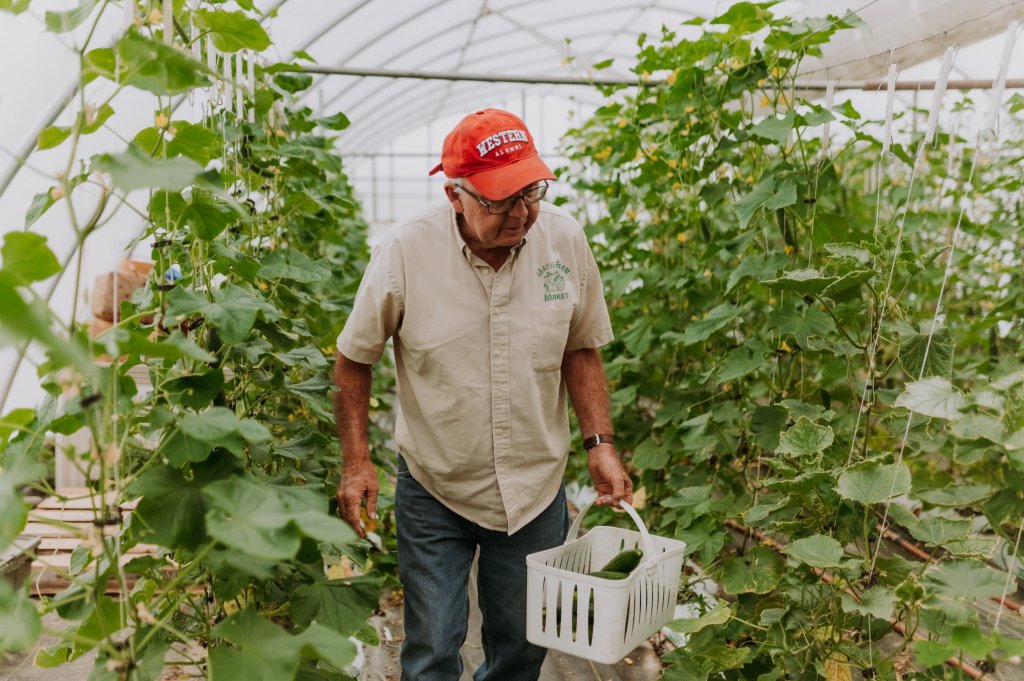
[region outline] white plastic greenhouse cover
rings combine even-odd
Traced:
[[[294,51],[307,51],[320,65],[377,70],[427,71],[539,77],[586,77],[592,64],[614,57],[614,64],[600,75],[630,78],[638,34],[659,35],[664,25],[687,37],[703,29],[680,24],[696,17],[710,18],[729,8],[730,0],[256,0],[274,44],[260,57],[267,63],[292,60]],[[524,115],[548,161],[557,165],[559,137],[602,102],[593,87],[341,76],[319,76],[303,100],[324,116],[343,111],[353,122],[339,139],[339,148],[371,223],[387,223],[409,209],[439,195],[439,180],[425,175],[436,160],[444,133],[465,113],[488,106],[500,106]],[[800,17],[857,12],[865,27],[840,33],[824,50],[824,58],[803,65],[806,79],[882,80],[890,63],[900,64],[900,79],[925,80],[936,77],[946,47],[959,45],[952,78],[993,80],[1007,24],[1024,18],[1023,0],[785,0],[774,6],[775,14]],[[23,229],[31,198],[55,185],[54,176],[66,171],[67,149],[33,152],[37,132],[52,124],[69,125],[80,104],[74,86],[78,58],[73,48],[83,40],[89,22],[73,32],[57,36],[44,30],[45,11],[72,9],[78,0],[34,0],[20,16],[0,11],[0,232]],[[130,210],[122,210],[86,243],[81,281],[86,285],[135,249],[142,220]],[[152,122],[153,96],[127,88],[111,103],[116,113],[98,133],[82,139],[77,157],[124,149],[124,136]],[[0,349],[0,400],[10,383],[12,390],[0,410],[36,404],[39,398],[32,348],[15,376],[16,348]],[[54,207],[31,228],[47,236],[58,257],[70,263],[76,249],[66,213]],[[123,4],[109,1],[91,46],[111,45],[126,26]],[[70,318],[73,275],[40,284],[40,293],[52,292],[51,307]],[[841,85],[836,98],[849,97],[871,116],[882,116],[884,94],[844,91]],[[113,89],[99,80],[89,85],[81,101],[101,102]],[[74,203],[84,213],[96,199],[88,191],[78,191]],[[1024,56],[1014,56],[1009,76],[1024,77]],[[175,116],[197,116],[185,100]],[[903,106],[913,102],[915,93],[900,93]],[[143,244],[137,254],[144,259],[149,251]]]

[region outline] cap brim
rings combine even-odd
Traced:
[[[536,154],[498,168],[473,174],[466,177],[481,194],[488,199],[499,200],[515,194],[531,184],[543,180],[555,180],[555,176],[545,163]]]

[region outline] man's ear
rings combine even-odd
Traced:
[[[462,195],[457,190],[455,186],[447,183],[444,187],[446,195],[448,199],[457,213],[464,213],[464,207],[462,203]]]

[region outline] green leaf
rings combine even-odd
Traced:
[[[775,589],[781,580],[785,569],[785,560],[772,549],[762,546],[756,546],[745,555],[728,559],[723,567],[722,584],[725,591],[730,594],[753,593],[761,594],[768,593]]]
[[[828,448],[834,440],[834,434],[830,426],[821,426],[814,423],[808,418],[801,416],[791,428],[781,435],[780,443],[775,453],[786,454],[799,457],[812,457]]]
[[[736,204],[735,211],[741,228],[746,229],[754,215],[762,208],[776,209],[795,204],[797,196],[795,183],[787,178],[777,185],[775,177],[766,177],[755,184],[751,192],[745,196]]]
[[[37,139],[37,150],[45,150],[55,148],[65,141],[72,133],[72,127],[50,126],[40,132]]]
[[[832,260],[840,261],[849,261],[861,265],[868,265],[871,261],[871,256],[870,251],[863,247],[852,243],[827,243],[824,247],[825,251],[830,255]]]
[[[692,345],[706,340],[717,331],[725,326],[740,314],[741,308],[730,303],[723,303],[713,309],[702,319],[690,322],[686,327],[682,340],[684,345]]]
[[[729,621],[732,617],[733,613],[729,604],[719,601],[713,609],[697,618],[689,618],[677,619],[669,623],[669,627],[677,632],[693,634],[707,627],[723,624]]]
[[[185,156],[192,159],[201,166],[205,167],[212,159],[218,157],[223,151],[223,139],[220,134],[202,125],[179,120],[175,120],[171,124],[175,131],[174,137],[167,144],[167,153],[168,157]]]
[[[842,563],[844,552],[842,545],[836,540],[831,537],[820,535],[814,535],[794,541],[783,548],[783,552],[793,558],[812,567],[824,568],[839,567]]]
[[[212,537],[237,551],[263,559],[274,561],[287,561],[294,557],[300,546],[301,538],[280,496],[272,492],[267,485],[262,485],[244,478],[235,477],[206,485],[204,489],[210,508],[206,515],[207,530]]]
[[[45,12],[45,24],[48,30],[55,33],[65,33],[73,30],[82,24],[89,16],[97,4],[97,0],[80,0],[79,4],[74,8],[68,11],[63,12],[51,11],[49,10]]]
[[[954,628],[949,641],[949,645],[963,652],[966,656],[977,659],[984,659],[996,646],[996,642],[991,638],[982,634],[975,626],[961,625]]]
[[[821,294],[831,285],[839,280],[835,277],[822,275],[817,269],[808,268],[785,272],[781,277],[760,281],[763,285],[779,290],[792,291],[803,295],[810,294]]]
[[[0,277],[0,339],[11,338],[26,341],[38,341],[48,349],[55,360],[65,365],[75,365],[82,373],[87,373],[92,365],[81,346],[57,335],[51,325],[50,312],[45,304],[38,298],[27,304],[15,287],[6,278]]]
[[[206,10],[198,10],[192,14],[193,19],[198,27],[212,35],[214,46],[222,52],[232,53],[244,49],[250,49],[259,52],[264,50],[271,45],[270,38],[258,21],[247,16],[242,12],[237,12]]]
[[[202,239],[208,241],[213,239],[225,230],[228,225],[239,219],[241,215],[235,207],[205,190],[193,188],[181,214],[184,223],[190,225],[197,236]]]
[[[791,109],[780,118],[773,116],[769,116],[763,119],[750,130],[756,136],[772,141],[779,145],[785,144],[794,126],[795,118],[795,113]]]
[[[134,31],[130,31],[116,44],[122,70],[116,72],[122,84],[127,84],[157,95],[168,95],[184,93],[196,87],[204,87],[212,85],[206,74],[206,66],[192,58],[189,54],[172,46],[165,45]],[[98,74],[106,76],[115,75],[113,68],[107,73],[102,73],[103,69],[114,64],[112,57],[109,64],[102,62],[97,70]],[[106,60],[106,55],[98,55]]]
[[[730,351],[725,357],[717,369],[717,374],[715,380],[716,385],[731,381],[754,372],[765,366],[768,362],[763,352],[752,350],[744,345]]]
[[[198,414],[187,414],[182,420],[180,426],[191,438],[217,445],[224,439],[233,435],[238,435],[250,442],[258,442],[271,439],[271,434],[263,424],[255,420],[246,419],[242,420],[238,419],[234,412],[227,408],[217,406]]]
[[[853,288],[858,287],[875,276],[875,272],[871,270],[855,270],[844,274],[835,281],[827,285],[822,292],[822,295],[835,298]]]
[[[933,376],[938,376],[948,379],[952,377],[954,342],[948,327],[942,326],[935,329],[930,341],[927,333],[920,333],[899,337],[899,361],[905,373],[913,380]]]
[[[12,231],[4,235],[4,243],[0,253],[3,262],[2,271],[13,276],[20,284],[26,284],[47,279],[61,271],[61,265],[47,245],[47,239],[37,233]]]
[[[880,503],[909,492],[911,488],[911,472],[905,463],[880,465],[875,464],[860,469],[850,469],[841,474],[834,489],[843,498],[861,503],[866,505]]]
[[[873,587],[863,592],[859,602],[850,595],[846,593],[841,594],[844,611],[873,617],[880,620],[888,620],[892,615],[893,610],[899,599],[895,593],[883,587]]]
[[[955,436],[966,440],[984,439],[997,444],[1007,444],[1007,435],[1004,430],[1002,421],[996,417],[983,414],[970,414],[953,422],[950,429]]]
[[[343,112],[339,112],[329,117],[318,119],[315,121],[321,126],[329,129],[338,131],[346,129],[350,126],[350,120]]]
[[[780,434],[788,419],[788,412],[785,407],[777,405],[760,406],[755,409],[750,419],[750,430],[757,445],[764,449],[773,450],[780,444]]]
[[[42,630],[40,617],[33,601],[29,598],[25,589],[14,589],[6,579],[0,579],[0,619],[4,624],[0,629],[0,652],[32,649],[39,637]]]
[[[377,606],[383,579],[376,576],[361,576],[348,579],[336,580],[303,585],[295,589],[290,598],[290,612],[298,624],[303,625],[313,622],[318,622],[345,636],[351,636],[357,632]]]
[[[118,154],[105,154],[94,156],[92,160],[93,168],[109,173],[115,185],[122,189],[129,190],[144,188],[161,188],[177,190],[195,181],[202,171],[201,167],[190,159],[182,157],[167,159],[158,159],[143,153],[134,145],[125,152]]]
[[[969,519],[955,520],[939,517],[928,517],[908,525],[907,528],[913,537],[929,546],[944,546],[947,542],[966,539],[973,523]]]
[[[896,406],[905,408],[913,412],[936,418],[951,420],[964,416],[960,410],[967,405],[967,399],[952,386],[949,379],[935,376],[907,384],[904,391],[896,400]]]
[[[258,276],[267,279],[276,279],[281,278],[288,279],[302,283],[315,283],[329,280],[331,275],[330,267],[324,262],[319,260],[314,260],[297,250],[276,250],[271,252],[262,259]]]
[[[204,314],[218,330],[223,340],[228,343],[237,343],[246,340],[258,314],[262,312],[265,317],[276,312],[272,307],[246,290],[233,284],[214,291],[215,302],[211,303],[202,294],[177,287],[167,297],[167,316],[179,322],[191,314]]]
[[[326,368],[328,364],[327,360],[321,351],[312,345],[305,346],[285,353],[274,353],[274,356],[287,366],[291,367],[298,366],[315,370]]]
[[[956,560],[958,561],[947,561],[932,567],[925,573],[923,584],[928,592],[941,597],[977,599],[1002,595],[1006,579],[1005,574],[973,561]]]
[[[25,225],[26,229],[35,223],[55,202],[53,195],[50,190],[34,195],[33,200],[29,208],[26,212]]]
[[[15,14],[19,14],[27,10],[31,0],[0,0],[0,11],[6,11]]]
[[[949,646],[934,641],[922,640],[914,641],[917,662],[924,667],[931,667],[944,664],[946,660],[954,656],[954,650]]]
[[[666,448],[651,438],[647,438],[633,451],[632,461],[633,465],[642,470],[657,470],[665,466],[668,462],[670,458],[670,454]]]
[[[614,58],[609,58],[592,64],[592,69],[597,70],[603,70],[608,68],[612,66],[614,62]]]
[[[131,486],[132,493],[142,496],[133,515],[132,527],[137,531],[140,540],[153,542],[169,548],[197,549],[204,537],[204,518],[207,508],[207,504],[195,480],[183,476],[177,469],[163,465],[147,469]]]
[[[967,483],[963,484],[957,484],[941,489],[923,490],[914,495],[926,502],[937,506],[954,507],[964,507],[981,502],[993,495],[995,491],[991,486],[979,483]]]

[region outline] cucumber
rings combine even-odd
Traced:
[[[643,551],[639,549],[631,549],[620,552],[601,568],[600,572],[616,572],[628,574],[634,570],[639,564],[643,556]]]
[[[587,573],[588,576],[615,580],[622,580],[627,578],[629,574],[615,571],[595,571],[593,572]]]

